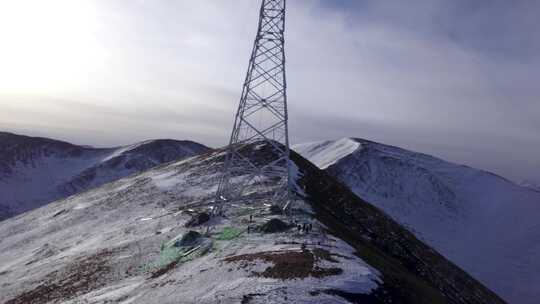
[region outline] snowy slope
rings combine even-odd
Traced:
[[[0,132],[0,220],[43,205],[50,202],[103,184],[152,167],[170,161],[183,158],[207,151],[209,149],[197,143],[185,141],[159,140],[144,142],[122,148],[97,149],[73,145],[68,143],[49,139],[23,136]]]
[[[245,200],[226,205],[224,216],[213,218],[208,226],[185,228],[193,213],[209,210],[216,187],[217,170],[222,166],[223,152],[218,151],[161,166],[68,198],[4,221],[0,225],[0,303],[8,304],[23,303],[314,303],[503,303],[500,299],[418,240],[383,214],[361,201],[326,174],[304,160],[295,156],[297,188],[304,189],[310,200],[296,200],[292,217],[270,214],[267,203]],[[171,243],[188,233],[190,229],[209,234],[204,243],[187,252],[185,257],[171,259]],[[246,230],[266,223],[270,219],[313,224],[310,234],[293,229],[271,234]],[[333,215],[344,221],[370,221],[369,229],[353,224],[342,230]],[[333,207],[341,203],[348,208]],[[323,189],[329,189],[328,193],[318,193]]]
[[[356,151],[361,147],[360,143],[346,138],[335,141],[328,141],[312,143],[294,147],[305,157],[322,169],[325,169],[334,164],[341,159]]]
[[[340,140],[297,145],[293,148],[348,186],[358,195],[386,212],[436,249],[512,303],[536,303],[540,297],[540,227],[540,193],[517,185],[499,176],[483,171],[450,163],[430,156],[360,139],[344,139]],[[357,146],[358,148],[345,155],[335,146]]]

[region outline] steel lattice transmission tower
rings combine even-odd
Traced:
[[[260,11],[258,29],[236,117],[217,194],[217,199],[223,201],[239,200],[249,186],[250,201],[256,198],[271,199],[277,204],[285,205],[288,200],[290,192],[290,171],[287,104],[284,41],[286,0],[263,0]]]

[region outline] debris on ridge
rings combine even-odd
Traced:
[[[283,213],[283,212],[282,208],[277,205],[271,205],[269,208],[270,213],[274,215],[279,215]]]
[[[261,232],[266,233],[276,233],[283,232],[289,230],[292,226],[279,219],[275,218],[270,220],[264,224],[260,226],[258,230]]]
[[[191,247],[195,246],[199,244],[203,241],[203,236],[199,233],[195,231],[190,231],[184,235],[183,236],[180,240],[176,241],[174,244],[175,247]]]
[[[210,220],[210,216],[209,214],[205,212],[200,212],[202,213],[197,213],[193,215],[191,219],[186,223],[185,227],[191,228],[192,227],[196,227],[201,225],[209,221]]]

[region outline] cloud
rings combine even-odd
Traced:
[[[288,1],[287,39],[288,79],[292,143],[349,136],[369,138],[434,154],[459,162],[492,170],[512,178],[538,180],[540,143],[540,90],[536,83],[540,73],[538,21],[535,16],[540,7],[535,2],[477,1],[422,0],[402,2],[398,1],[353,0],[325,1]],[[51,92],[0,92],[0,120],[6,125],[21,127],[33,125],[37,116],[42,130],[51,129],[51,134],[73,139],[83,138],[93,145],[120,144],[155,137],[191,138],[215,147],[227,143],[255,32],[259,3],[251,0],[159,1],[97,0],[95,9],[99,27],[95,37],[87,41],[99,41],[95,49],[105,50],[102,63],[70,87],[56,88]]]

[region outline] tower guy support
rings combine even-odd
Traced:
[[[245,81],[230,140],[217,194],[217,200],[222,202],[240,199],[249,187],[250,199],[259,198],[282,206],[286,204],[290,193],[290,154],[288,134],[287,91],[285,63],[284,41],[286,0],[263,0],[260,11],[258,29]]]

